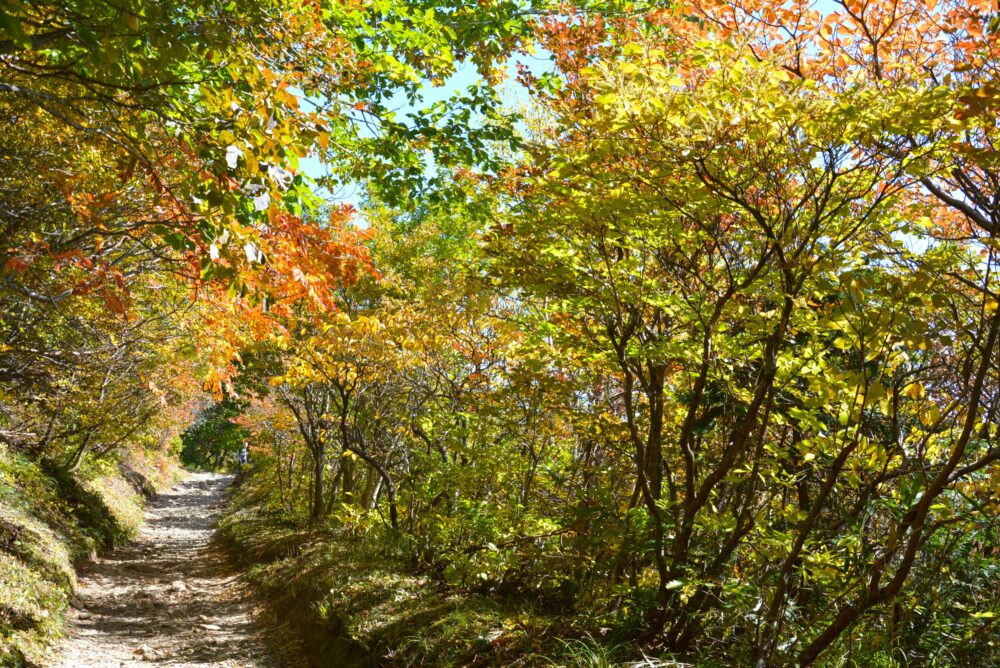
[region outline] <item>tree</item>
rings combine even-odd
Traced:
[[[622,45],[613,66],[572,61],[567,85],[551,98],[556,124],[550,141],[536,145],[520,191],[528,193],[519,210],[493,232],[499,272],[509,286],[525,290],[540,307],[561,346],[614,368],[615,400],[592,408],[617,416],[627,433],[634,485],[629,507],[642,503],[647,535],[640,548],[658,572],[657,605],[648,618],[654,631],[682,653],[705,635],[712,610],[759,599],[761,614],[743,636],[763,663],[789,660],[810,664],[869,609],[897,597],[927,536],[977,507],[939,502],[963,475],[992,465],[993,447],[968,448],[976,433],[986,437],[995,336],[982,291],[990,279],[985,267],[973,267],[976,245],[945,245],[920,254],[907,250],[900,235],[922,235],[908,192],[939,148],[931,138],[902,153],[872,149],[896,145],[911,117],[947,109],[947,94],[940,90],[833,86],[804,78],[793,55],[776,48],[764,58],[752,45],[686,41],[697,23],[666,49],[642,40]],[[808,601],[806,591],[857,592],[855,601],[833,610]],[[865,522],[889,497],[900,506],[884,526]],[[959,376],[940,376],[941,364],[965,370]],[[948,516],[928,526],[932,505]],[[757,574],[752,583],[730,575],[749,570]],[[977,303],[981,316],[957,315]]]
[[[160,360],[195,352],[210,389],[221,394],[234,369],[233,355],[248,337],[265,338],[273,321],[261,314],[305,301],[318,310],[334,309],[338,291],[369,270],[364,235],[350,229],[351,207],[336,207],[323,217],[309,181],[299,171],[299,160],[312,152],[328,163],[341,184],[380,174],[408,162],[407,183],[421,181],[420,155],[446,142],[454,165],[477,158],[485,141],[504,138],[510,124],[496,112],[497,99],[481,89],[446,108],[413,117],[411,125],[392,120],[391,96],[406,93],[416,103],[423,80],[441,81],[468,57],[486,74],[517,44],[529,25],[513,5],[477,23],[478,12],[459,4],[436,13],[416,2],[358,8],[352,3],[317,3],[283,0],[262,3],[178,2],[157,3],[81,0],[72,2],[6,3],[0,10],[0,110],[10,121],[2,126],[4,168],[0,174],[0,199],[5,213],[0,235],[5,365],[5,412],[16,411],[20,392],[32,395],[45,372],[40,361],[66,355],[37,347],[39,331],[65,315],[76,333],[97,322],[112,331],[133,318],[138,301],[169,285],[172,299],[185,282],[199,300],[189,311],[170,301],[170,318],[138,318],[142,325],[164,326],[175,343],[185,327],[195,339],[194,352],[180,346]],[[452,113],[473,113],[485,114],[480,132],[447,120]],[[85,395],[106,397],[96,364],[89,366]],[[33,428],[19,416],[4,430],[21,445]],[[156,406],[157,392],[139,390],[121,406]],[[137,427],[157,413],[152,408],[123,423]],[[100,314],[84,295],[99,298],[110,315]],[[64,407],[67,396],[48,403]],[[91,433],[81,424],[72,433]],[[81,458],[91,445],[75,449]]]
[[[241,413],[241,407],[237,402],[227,398],[220,402],[211,404],[199,411],[194,421],[181,436],[183,446],[181,457],[187,463],[203,467],[218,469],[226,465],[235,465],[238,454],[249,436],[248,432],[233,420]]]

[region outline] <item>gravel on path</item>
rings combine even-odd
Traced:
[[[195,473],[148,505],[144,529],[137,540],[84,567],[61,656],[54,668],[210,668],[298,668],[302,664],[292,659],[298,652],[285,630],[270,628],[258,622],[259,614],[247,589],[212,542],[218,514],[224,506],[225,490],[233,477],[211,473]]]

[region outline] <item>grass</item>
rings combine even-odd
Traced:
[[[342,528],[330,526],[310,531],[262,508],[252,489],[241,489],[220,525],[220,534],[236,561],[246,569],[253,584],[267,600],[276,617],[301,632],[314,666],[472,667],[485,666],[610,668],[614,666],[674,666],[652,659],[636,663],[628,658],[642,655],[632,645],[607,643],[589,636],[577,616],[544,610],[522,600],[449,587],[408,567],[399,548],[383,538],[376,543]]]
[[[125,478],[118,466],[107,464],[91,465],[72,475],[54,470],[0,445],[0,667],[47,666],[60,635],[70,598],[76,586],[75,561],[116,545],[135,535],[142,523],[143,498]],[[131,477],[143,478],[140,473],[130,469]]]
[[[321,655],[315,665],[470,666],[504,665],[509,666],[545,665],[533,656],[547,646],[556,648],[555,629],[564,628],[567,620],[537,614],[528,606],[444,587],[417,573],[409,572],[394,554],[379,554],[346,532],[330,529],[309,532],[247,507],[233,511],[221,523],[222,535],[257,586],[283,619],[293,615],[296,627],[308,629],[316,637],[306,643],[315,645],[320,637],[339,634],[341,648],[316,648],[315,654]]]

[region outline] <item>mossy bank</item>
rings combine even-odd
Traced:
[[[118,462],[95,461],[71,473],[44,461],[35,461],[0,444],[0,667],[48,666],[63,625],[65,614],[76,586],[75,563],[122,543],[136,534],[142,522],[144,497],[153,493],[156,487],[173,482],[177,470],[162,462],[153,463],[133,460]]]

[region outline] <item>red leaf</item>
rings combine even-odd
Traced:
[[[103,294],[104,299],[108,307],[114,312],[121,315],[125,313],[125,304],[119,297],[112,292],[106,290]]]
[[[6,271],[16,273],[20,273],[28,270],[30,266],[27,262],[20,258],[17,257],[13,257],[8,259],[4,266]]]

